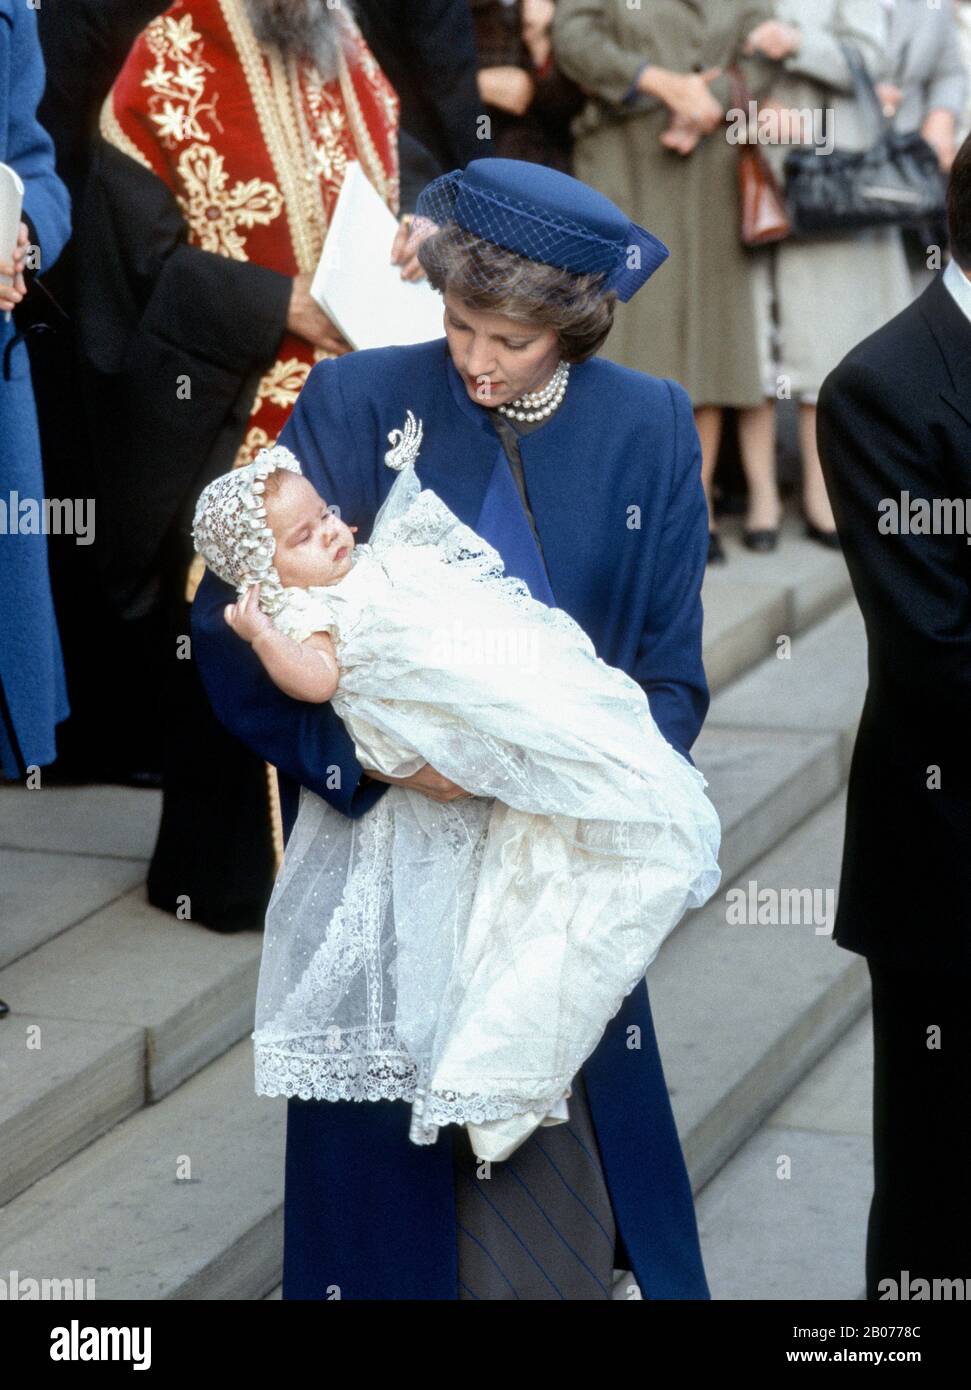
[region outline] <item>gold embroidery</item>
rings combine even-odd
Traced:
[[[328,181],[342,182],[348,163],[348,157],[342,137],[348,130],[345,112],[331,84],[325,83],[317,69],[309,66],[305,71],[306,99],[311,121],[307,129],[307,137],[313,156],[317,176]]]
[[[216,114],[217,92],[210,101],[205,101],[205,73],[216,71],[203,57],[204,44],[200,34],[194,30],[191,15],[187,14],[178,19],[166,15],[151,22],[145,32],[145,44],[156,59],[155,67],[146,72],[141,84],[153,93],[148,102],[149,116],[156,126],[160,143],[170,150],[187,140],[207,142],[211,137],[202,125],[201,116],[208,115],[220,134],[224,130]]]
[[[282,818],[277,772],[276,768],[272,765],[267,763],[266,768],[270,809],[271,832],[274,852],[274,878],[282,863],[284,852],[284,842]]]
[[[188,570],[185,588],[185,601],[192,604],[197,589],[204,575],[206,566],[203,558],[199,553],[195,553]]]
[[[265,447],[269,447],[271,442],[269,435],[263,429],[251,426],[238,450],[232,466],[234,468],[246,465],[254,461],[259,450]]]
[[[257,179],[236,183],[231,190],[227,187],[229,180],[223,156],[209,146],[195,144],[183,151],[179,158],[177,172],[186,193],[176,195],[199,245],[202,249],[242,261],[248,260],[244,238],[236,231],[239,226],[250,230],[257,225],[269,225],[283,210],[283,196],[271,183]]]
[[[305,383],[310,370],[310,364],[294,357],[283,360],[278,359],[260,381],[251,413],[251,418],[261,410],[263,400],[268,400],[273,404],[287,409],[294,404]]]
[[[298,226],[295,180],[292,168],[292,156],[281,133],[270,90],[263,55],[239,0],[219,0],[229,33],[237,50],[266,148],[275,172],[277,184],[283,191],[285,208],[296,264],[300,270],[310,272],[315,266],[305,262],[302,228]]]

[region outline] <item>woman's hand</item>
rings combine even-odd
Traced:
[[[660,143],[666,147],[683,156],[691,154],[703,137],[703,133],[696,124],[675,116],[667,128],[660,137]]]
[[[273,629],[272,621],[259,606],[259,592],[260,586],[257,582],[249,588],[243,598],[236,603],[227,605],[224,610],[224,619],[235,633],[251,645],[261,633]]]
[[[409,777],[401,778],[392,777],[366,768],[368,776],[378,781],[410,788],[419,791],[440,803],[447,803],[471,794],[452,782],[426,763],[423,767]]]
[[[760,54],[774,61],[780,61],[799,52],[802,45],[802,32],[797,26],[774,20],[768,20],[759,25],[748,35],[743,50],[746,55]]]
[[[0,283],[0,311],[9,312],[19,304],[26,295],[26,287],[23,273],[29,240],[29,233],[26,223],[21,221],[12,261],[0,262],[0,275],[11,278],[12,284]]]
[[[425,273],[417,255],[418,240],[409,246],[412,239],[412,227],[415,219],[410,213],[402,217],[392,245],[391,256],[391,265],[402,263],[401,279],[410,282],[416,282],[425,279]]]
[[[505,65],[482,69],[478,74],[479,93],[484,102],[517,116],[523,116],[532,102],[535,91],[533,80],[525,69],[512,65]]]
[[[928,112],[921,129],[922,136],[933,147],[938,158],[940,168],[945,173],[949,173],[957,152],[956,133],[956,118],[953,112],[942,108],[935,108]]]
[[[896,115],[903,97],[902,89],[897,85],[887,82],[876,83],[877,96],[881,103],[882,110],[885,117],[892,118]]]
[[[341,356],[353,350],[337,328],[312,297],[310,291],[313,277],[308,272],[294,276],[287,321],[288,330],[314,347]]]
[[[651,65],[643,71],[638,82],[639,91],[655,96],[670,110],[676,121],[697,127],[701,135],[707,135],[720,124],[724,116],[724,111],[709,89],[709,84],[721,75],[721,68],[713,68],[701,73],[680,74]]]

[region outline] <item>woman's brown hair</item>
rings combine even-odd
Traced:
[[[555,329],[562,358],[577,364],[596,354],[611,330],[617,294],[603,291],[604,274],[577,274],[518,255],[472,233],[450,221],[420,242],[416,254],[433,288],[444,294],[447,289],[470,308],[500,314],[523,322]]]

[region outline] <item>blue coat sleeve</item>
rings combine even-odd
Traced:
[[[353,741],[330,704],[312,704],[296,700],[277,689],[250,646],[230,630],[223,617],[224,606],[236,598],[231,588],[207,571],[196,593],[191,612],[193,654],[208,696],[219,721],[254,752],[352,818],[361,817],[388,788],[385,783],[363,779],[364,771],[355,754]],[[366,530],[371,520],[361,509],[364,490],[355,477],[355,454],[339,388],[339,360],[321,362],[314,368],[278,441],[292,451],[327,502],[338,505],[344,518]]]
[[[12,8],[8,143],[5,162],[15,169],[25,185],[23,210],[33,239],[40,248],[39,273],[50,269],[62,252],[70,234],[70,198],[56,171],[53,141],[37,119],[37,111],[45,86],[45,69],[38,34],[36,11],[21,3]]]
[[[659,548],[652,595],[632,674],[647,694],[653,717],[664,737],[687,758],[707,714],[710,698],[702,657],[703,612],[701,590],[707,560],[708,514],[701,478],[701,449],[688,393],[678,383],[666,381],[671,397],[674,424],[672,481]]]

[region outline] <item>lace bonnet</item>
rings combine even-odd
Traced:
[[[266,520],[265,479],[278,468],[301,474],[300,463],[288,449],[278,445],[261,449],[254,462],[237,468],[216,478],[202,491],[195,509],[192,531],[195,549],[218,577],[235,588],[240,597],[254,583],[260,583],[260,608],[272,617],[284,602],[284,590],[274,565],[275,537]]]
[[[283,445],[261,449],[254,462],[237,468],[216,478],[203,490],[196,505],[192,530],[195,549],[218,577],[235,588],[241,597],[253,583],[260,583],[260,608],[273,617],[282,608],[286,594],[273,563],[276,540],[266,521],[265,480],[276,468],[302,474],[299,460]],[[384,454],[385,465],[399,472],[414,465],[422,442],[423,426],[409,409],[403,428],[394,429],[387,435],[392,447]]]

